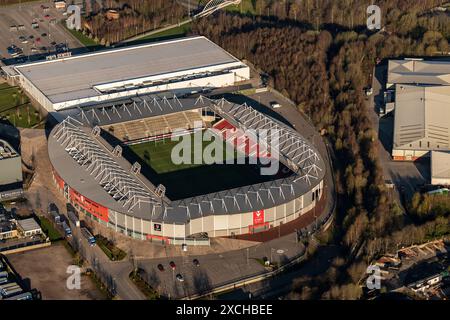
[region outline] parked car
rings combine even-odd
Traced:
[[[42,33],[41,35],[42,37],[46,37],[47,35],[47,33]]]
[[[161,271],[164,271],[164,266],[162,264],[158,264],[157,268]]]
[[[281,106],[278,102],[274,101],[273,101],[269,103],[271,104],[270,105],[272,109],[282,108],[281,107]]]
[[[176,266],[176,265],[172,260],[169,264],[172,269],[175,270]]]
[[[198,259],[194,259],[193,262],[194,265],[198,267],[200,266]]]
[[[183,276],[181,274],[177,274],[176,277],[177,280],[181,282],[185,281],[184,280]]]

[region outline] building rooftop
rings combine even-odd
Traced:
[[[3,140],[0,140],[0,160],[5,159],[18,157],[19,155],[13,148],[9,143]]]
[[[450,146],[450,86],[425,86],[403,85],[396,85],[396,99],[394,131],[394,148],[415,149],[433,149],[434,143],[436,148],[447,150]],[[423,139],[434,142],[432,148],[425,143],[420,147],[410,145]]]
[[[388,73],[388,79],[387,83],[392,84],[423,84],[446,85],[450,85],[450,60],[432,60],[426,61],[419,59],[406,59],[404,60],[389,60]]]
[[[80,55],[62,59],[24,64],[13,67],[14,71],[20,73],[31,82],[53,103],[57,103],[66,101],[98,96],[103,93],[95,86],[117,82],[173,73],[217,65],[238,62],[240,61],[205,37],[190,37],[181,39],[136,46],[124,47]],[[8,73],[15,72],[9,68]]]
[[[431,175],[433,179],[450,179],[450,152],[444,152],[434,151],[431,155]]]
[[[0,233],[8,232],[16,229],[15,225],[12,222],[8,221],[4,221],[0,222]]]
[[[29,219],[17,220],[18,227],[19,226],[24,232],[31,231],[41,229],[41,228],[34,218],[27,218]]]

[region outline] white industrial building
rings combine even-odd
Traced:
[[[450,61],[436,60],[410,59],[405,59],[403,60],[390,60],[388,66],[388,72],[387,89],[391,88],[398,84],[421,84],[444,85],[450,85]]]
[[[433,151],[431,154],[431,184],[435,185],[439,185],[450,186],[450,152],[443,152]]]
[[[191,93],[203,90],[235,85],[236,83],[250,79],[250,71],[249,67],[205,37],[199,36],[135,46],[124,47],[58,59],[3,67],[9,81],[21,86],[33,100],[42,106],[48,111],[57,111],[75,106],[158,92],[171,91],[177,94]]]
[[[394,137],[392,155],[394,160],[415,160],[424,156],[429,156],[430,151],[450,151],[450,86],[396,85],[396,99],[394,127]]]

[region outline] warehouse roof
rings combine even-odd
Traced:
[[[16,66],[15,69],[35,85],[52,102],[54,103],[102,95],[93,87],[98,85],[171,73],[230,63],[240,62],[234,57],[205,37],[189,37],[181,39],[136,46],[125,47],[85,54],[62,59],[25,64]]]
[[[41,229],[41,228],[34,218],[27,218],[29,219],[17,220],[17,223],[24,232],[39,230]]]
[[[446,85],[450,85],[450,61],[438,60],[434,60],[426,61],[418,59],[407,59],[403,60],[389,60],[388,75],[388,84],[425,84]]]
[[[450,179],[450,152],[444,152],[434,151],[431,155],[431,175],[433,179]]]
[[[435,142],[443,147],[448,147],[450,144],[450,86],[426,86],[396,85],[396,92],[395,122],[394,127],[394,148],[402,147],[408,149],[409,145],[416,141],[426,138]],[[422,149],[428,149],[425,144]]]

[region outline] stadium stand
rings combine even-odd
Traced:
[[[196,123],[202,123],[203,127],[205,125],[199,112],[195,111],[187,111],[167,115],[126,122],[102,127],[105,131],[107,131],[120,140],[126,142],[155,137],[172,133],[177,129],[184,129],[188,130],[194,128]]]
[[[262,147],[256,142],[255,142],[247,135],[241,130],[236,129],[234,126],[224,119],[222,119],[212,126],[213,128],[220,131],[223,137],[226,142],[230,143],[247,156],[249,157],[266,158],[270,158],[270,153]]]

